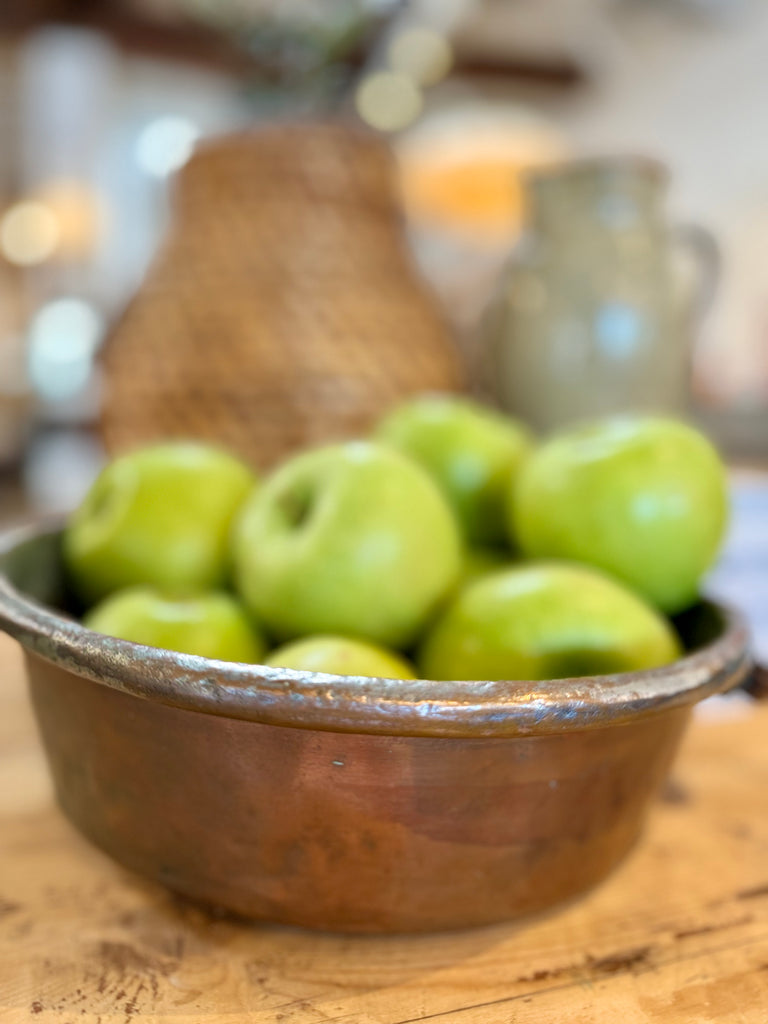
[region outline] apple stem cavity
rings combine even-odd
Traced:
[[[110,482],[105,485],[107,486],[95,487],[88,502],[88,511],[90,515],[97,519],[105,518],[111,512],[115,499],[115,489]]]
[[[314,504],[314,494],[309,490],[293,490],[282,495],[279,500],[279,506],[287,526],[293,530],[299,530],[306,524],[310,517]]]

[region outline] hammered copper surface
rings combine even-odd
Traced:
[[[550,683],[443,683],[352,679],[231,665],[162,652],[98,636],[19,591],[54,602],[62,600],[55,533],[8,542],[0,567],[0,623],[26,647],[32,695],[61,807],[87,836],[125,865],[184,894],[250,917],[338,931],[410,931],[458,927],[516,918],[561,902],[599,881],[628,851],[641,829],[647,806],[669,765],[694,701],[739,682],[748,668],[746,629],[737,617],[706,604],[685,625],[690,638],[700,630],[710,641],[674,666],[652,672]]]

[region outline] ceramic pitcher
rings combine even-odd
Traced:
[[[650,160],[625,159],[580,161],[538,171],[527,181],[528,217],[526,232],[505,273],[486,317],[481,342],[486,384],[501,405],[543,432],[578,419],[623,412],[652,410],[683,414],[690,403],[691,351],[696,322],[712,291],[717,274],[717,246],[708,234],[700,228],[672,229],[666,223],[663,206],[666,181],[664,168]],[[699,259],[681,258],[683,248]]]

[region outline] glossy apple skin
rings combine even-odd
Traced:
[[[214,591],[186,597],[169,597],[151,587],[136,586],[111,594],[88,612],[84,618],[84,625],[97,632],[153,647],[227,661],[257,663],[263,658],[266,649],[264,639],[237,600],[227,593]]]
[[[628,417],[585,424],[556,436],[537,450],[522,468],[510,497],[510,528],[525,554],[532,558],[550,557],[581,561],[603,569],[631,586],[666,613],[676,613],[695,602],[701,577],[714,562],[727,524],[728,503],[726,471],[713,445],[697,431],[682,422],[658,417]]]
[[[541,680],[649,669],[675,661],[681,654],[680,642],[667,620],[624,586],[597,571],[584,566],[553,563],[532,563],[485,576],[461,591],[426,636],[417,661],[421,676],[432,679]]]
[[[103,469],[81,505],[71,516],[64,533],[64,557],[73,585],[87,605],[112,592],[137,584],[153,585],[167,592],[180,594],[224,586],[228,575],[229,536],[233,518],[257,482],[253,471],[236,458],[208,445],[184,442],[169,442],[136,451],[117,458]]]
[[[416,668],[394,652],[367,642],[338,636],[310,636],[291,642],[271,652],[264,663],[273,666],[312,672],[323,672],[339,675],[362,676],[397,679],[416,679]]]
[[[424,395],[398,407],[379,424],[376,436],[409,455],[426,468],[444,492],[458,517],[466,540],[473,545],[499,545],[507,542],[506,505],[510,483],[533,446],[531,435],[522,424],[468,399],[450,395]]]
[[[368,442],[352,442],[304,452],[282,466],[246,504],[234,532],[235,583],[246,604],[279,641],[313,633],[350,636],[397,648],[412,642],[459,577],[461,544],[457,524],[439,489],[420,466],[388,447]]]

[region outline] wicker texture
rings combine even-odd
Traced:
[[[111,453],[162,437],[196,437],[223,444],[265,467],[302,446],[365,433],[375,419],[403,397],[422,390],[457,390],[464,382],[456,347],[436,302],[414,271],[402,232],[394,186],[393,164],[387,147],[376,137],[338,124],[302,124],[228,137],[202,147],[182,172],[176,185],[174,227],[147,279],[113,331],[104,356],[106,392],[102,422],[105,444]]]

